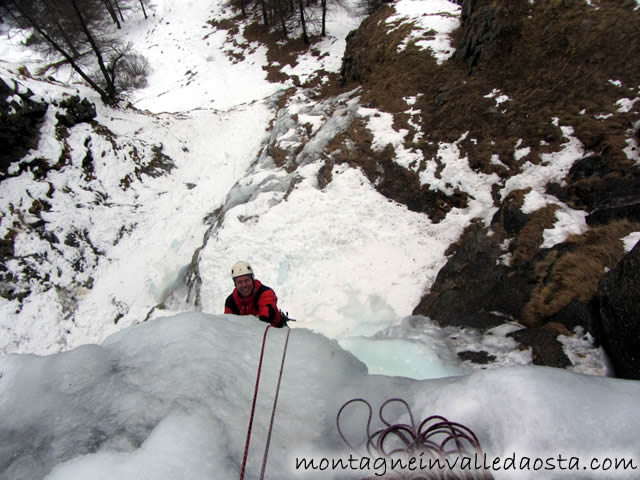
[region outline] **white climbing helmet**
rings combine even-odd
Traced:
[[[246,275],[250,275],[253,277],[254,273],[252,268],[250,264],[244,261],[240,261],[235,264],[232,268],[231,275],[234,280],[238,277]]]

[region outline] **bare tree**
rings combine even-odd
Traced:
[[[148,18],[144,3],[144,1],[143,0],[139,0],[140,5],[142,9],[145,19],[147,19]]]
[[[118,26],[120,23],[114,5],[118,5],[117,0],[1,0],[0,6],[13,15],[18,26],[34,30],[47,49],[63,57],[69,64],[93,89],[97,91],[105,103],[111,104],[117,102],[119,93],[128,89],[127,81],[141,84],[140,71],[148,72],[148,64],[143,68],[138,68],[144,64],[133,51],[132,44],[125,44],[109,36],[104,18],[107,11]],[[97,75],[92,74],[90,68],[85,65],[89,59],[94,59],[90,64],[97,65]],[[125,72],[133,65],[137,67],[132,69],[138,73]],[[124,18],[121,8],[117,7],[120,18]]]
[[[307,31],[307,29],[305,17],[305,9],[304,5],[303,0],[298,0],[298,4],[300,17],[300,23],[302,28],[303,34],[303,39],[305,44],[310,44],[310,40]]]
[[[259,0],[262,12],[264,25],[267,30],[269,28],[269,24],[267,8],[266,0]]]
[[[114,22],[117,26],[118,29],[121,29],[121,25],[114,8],[110,1],[111,0],[102,0],[102,3]]]
[[[68,61],[71,66],[92,88],[98,92],[105,103],[112,103],[113,99],[108,92],[103,89],[78,65],[73,56],[66,51],[64,47],[60,45],[52,36],[50,36],[37,19],[33,12],[31,12],[25,8],[24,3],[17,0],[9,0],[9,2],[24,19],[28,21],[33,28],[57,51]]]
[[[124,17],[119,3],[118,0],[113,0],[115,4],[116,9],[118,12],[120,16],[121,21],[124,22]]]
[[[271,29],[278,29],[284,38],[289,38],[294,31],[300,31],[304,43],[308,45],[311,43],[311,37],[315,35],[327,36],[327,16],[329,7],[334,4],[340,5],[342,0],[229,0],[229,5],[240,10],[244,19],[254,11],[261,16],[261,22],[267,31]],[[360,1],[381,2],[385,0],[362,0]]]
[[[280,19],[281,31],[284,38],[288,38],[288,31],[286,23],[287,21],[287,10],[290,4],[287,0],[274,0],[277,4],[278,8],[278,15]]]
[[[100,47],[91,32],[89,26],[80,9],[76,0],[71,0],[72,5],[79,21],[82,30],[86,36],[89,43],[96,57],[101,72],[105,81],[107,97],[110,100],[115,100],[116,93],[115,88],[115,84],[113,80],[113,76],[105,64],[103,56]]]

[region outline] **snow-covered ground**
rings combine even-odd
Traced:
[[[411,312],[446,261],[444,252],[474,217],[488,221],[495,212],[490,194],[497,177],[472,173],[455,143],[439,145],[439,155],[447,161],[439,179],[427,168],[420,178],[437,190],[455,187],[474,193],[467,209],[453,209],[439,225],[380,195],[361,172],[344,165],[333,166],[331,183],[319,184],[323,147],[355,117],[364,120],[376,137],[376,149],[391,144],[401,165],[409,167],[418,154],[403,147],[404,132],[394,131],[386,113],[359,106],[357,90],[319,102],[311,90],[299,89],[278,111],[275,106],[292,83],[274,84],[265,80],[265,47],[248,44],[243,61],[234,64],[224,52],[248,43],[240,35],[232,45],[225,31],[217,31],[206,21],[232,15],[222,3],[155,1],[153,17],[129,21],[124,31],[155,67],[148,86],[129,99],[135,108],[104,108],[94,93],[77,83],[71,86],[19,77],[16,70],[22,63],[33,71],[43,60],[19,54],[16,37],[1,44],[0,76],[16,78],[38,96],[52,100],[78,91],[98,105],[98,122],[113,132],[116,145],[84,123],[70,129],[71,164],[46,178],[55,188],[51,211],[41,212],[48,228],[62,237],[82,230],[101,254],[87,259],[84,272],[74,270],[77,252],[71,245],[52,246],[19,230],[15,241],[21,255],[40,253],[49,260],[38,268],[51,274],[55,287],[35,289],[23,302],[0,300],[0,433],[0,479],[42,478],[54,467],[48,478],[238,478],[263,324],[246,319],[218,316],[231,289],[230,268],[238,259],[251,261],[260,280],[276,289],[281,307],[295,318],[266,478],[306,478],[293,471],[295,455],[334,451],[340,443],[335,431],[337,408],[349,398],[363,397],[378,405],[388,397],[404,397],[420,419],[436,412],[471,426],[490,455],[527,457],[634,457],[639,469],[637,383],[530,366],[531,352],[519,350],[506,334],[518,325],[506,325],[482,334],[453,328],[443,329]],[[501,196],[524,185],[534,187],[525,202],[531,209],[553,200],[543,197],[545,181],[566,171],[582,147],[565,125],[566,148],[499,187]],[[452,2],[400,1],[393,22],[424,18],[424,30],[443,27],[425,43],[441,61],[452,52],[445,38],[460,11]],[[284,333],[271,330],[247,478],[257,478]],[[32,223],[28,208],[50,188],[27,173],[0,182],[0,202],[14,205],[13,213],[0,219],[0,236],[20,222]],[[316,44],[324,71],[339,71],[346,34],[362,20],[350,8],[334,7],[329,16],[328,38]],[[606,375],[606,359],[581,332],[562,341],[578,372]],[[135,178],[135,150],[148,157],[160,147],[176,167],[164,176]],[[604,478],[581,462],[580,471],[494,471],[495,478]],[[584,227],[584,217],[562,204],[556,226],[544,234],[549,245]],[[478,371],[455,356],[461,350],[486,351],[497,357],[492,371]],[[309,55],[282,70],[305,81],[318,67],[318,56]],[[297,152],[293,173],[277,166],[266,144]],[[40,146],[28,155],[57,162],[61,144],[43,136]],[[88,150],[95,160],[95,179],[83,179],[81,165]],[[196,284],[189,290],[183,280],[194,258]],[[348,434],[361,433],[365,424],[349,417]],[[42,129],[53,131],[56,111],[52,106]],[[134,178],[128,189],[119,187],[127,174]],[[68,84],[69,74],[61,71],[56,78]],[[148,323],[130,327],[143,321],[156,305]],[[67,296],[75,302],[69,314]]]

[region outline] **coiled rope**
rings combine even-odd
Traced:
[[[483,454],[479,441],[471,429],[459,423],[450,421],[440,415],[432,415],[425,419],[417,427],[412,413],[406,401],[399,398],[393,398],[386,401],[381,405],[378,414],[380,421],[386,426],[372,433],[370,428],[373,415],[371,404],[362,398],[355,398],[345,403],[340,409],[336,417],[337,431],[344,442],[352,451],[356,451],[355,447],[350,444],[341,428],[340,422],[341,416],[346,407],[355,403],[362,403],[368,408],[368,414],[366,428],[366,446],[367,454],[371,457],[384,457],[389,458],[399,455],[416,455],[422,451],[433,458],[444,459],[452,455],[460,455]],[[448,480],[480,478],[484,480],[488,480],[493,478],[489,472],[478,472],[428,471],[417,476],[404,473],[385,475],[384,479],[444,479]],[[384,410],[390,403],[399,403],[405,407],[408,413],[410,424],[393,424],[384,417]]]
[[[244,480],[253,423],[259,387],[262,366],[267,335],[271,325],[267,325],[264,332],[257,372],[256,381],[247,434],[243,458],[240,475],[240,480]],[[265,471],[270,443],[281,382],[289,339],[290,329],[287,327],[287,331],[276,389],[267,437],[260,476],[260,480],[263,480]]]

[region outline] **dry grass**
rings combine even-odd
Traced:
[[[554,250],[536,265],[537,284],[529,301],[522,311],[522,320],[528,326],[538,326],[544,323],[545,319],[559,312],[575,300],[588,304],[597,292],[598,284],[607,269],[613,268],[624,257],[624,248],[620,239],[632,232],[640,230],[640,224],[623,220],[595,228],[580,236],[572,236],[567,241],[567,248]]]
[[[543,242],[543,233],[545,229],[552,228],[554,224],[557,220],[555,214],[560,207],[554,204],[550,204],[530,214],[529,219],[518,235],[514,243],[515,247],[513,254],[513,263],[516,265],[532,259],[539,250]]]
[[[396,50],[405,33],[402,29],[389,33],[385,21],[393,10],[389,7],[380,10],[362,24],[359,33],[353,36],[349,53],[359,60],[364,102],[399,115],[406,107],[402,97],[422,94],[415,107],[421,110],[425,146],[440,142],[452,142],[469,132],[461,146],[473,169],[487,173],[495,173],[506,178],[519,171],[520,166],[527,161],[538,162],[540,154],[559,150],[563,141],[561,129],[552,124],[552,118],[559,117],[561,125],[571,125],[587,148],[597,151],[608,149],[613,163],[627,163],[623,150],[628,130],[637,117],[638,105],[633,112],[619,112],[615,103],[625,92],[611,83],[610,79],[620,80],[626,87],[637,86],[640,81],[640,62],[630,62],[628,45],[640,44],[640,13],[633,10],[633,3],[614,0],[601,0],[599,11],[589,7],[582,1],[535,2],[533,6],[526,0],[479,0],[479,4],[497,7],[498,19],[509,34],[505,36],[500,52],[471,71],[462,60],[454,58],[438,66],[429,53],[411,46],[401,53]],[[484,97],[495,88],[510,97],[502,112],[495,108],[495,101]],[[522,139],[521,147],[531,147],[530,154],[518,160],[514,158],[515,146]],[[489,162],[495,153],[506,167]],[[608,119],[597,120],[592,117],[599,114],[612,114]],[[425,147],[425,158],[432,158],[434,153]],[[461,29],[455,36],[462,42]]]

